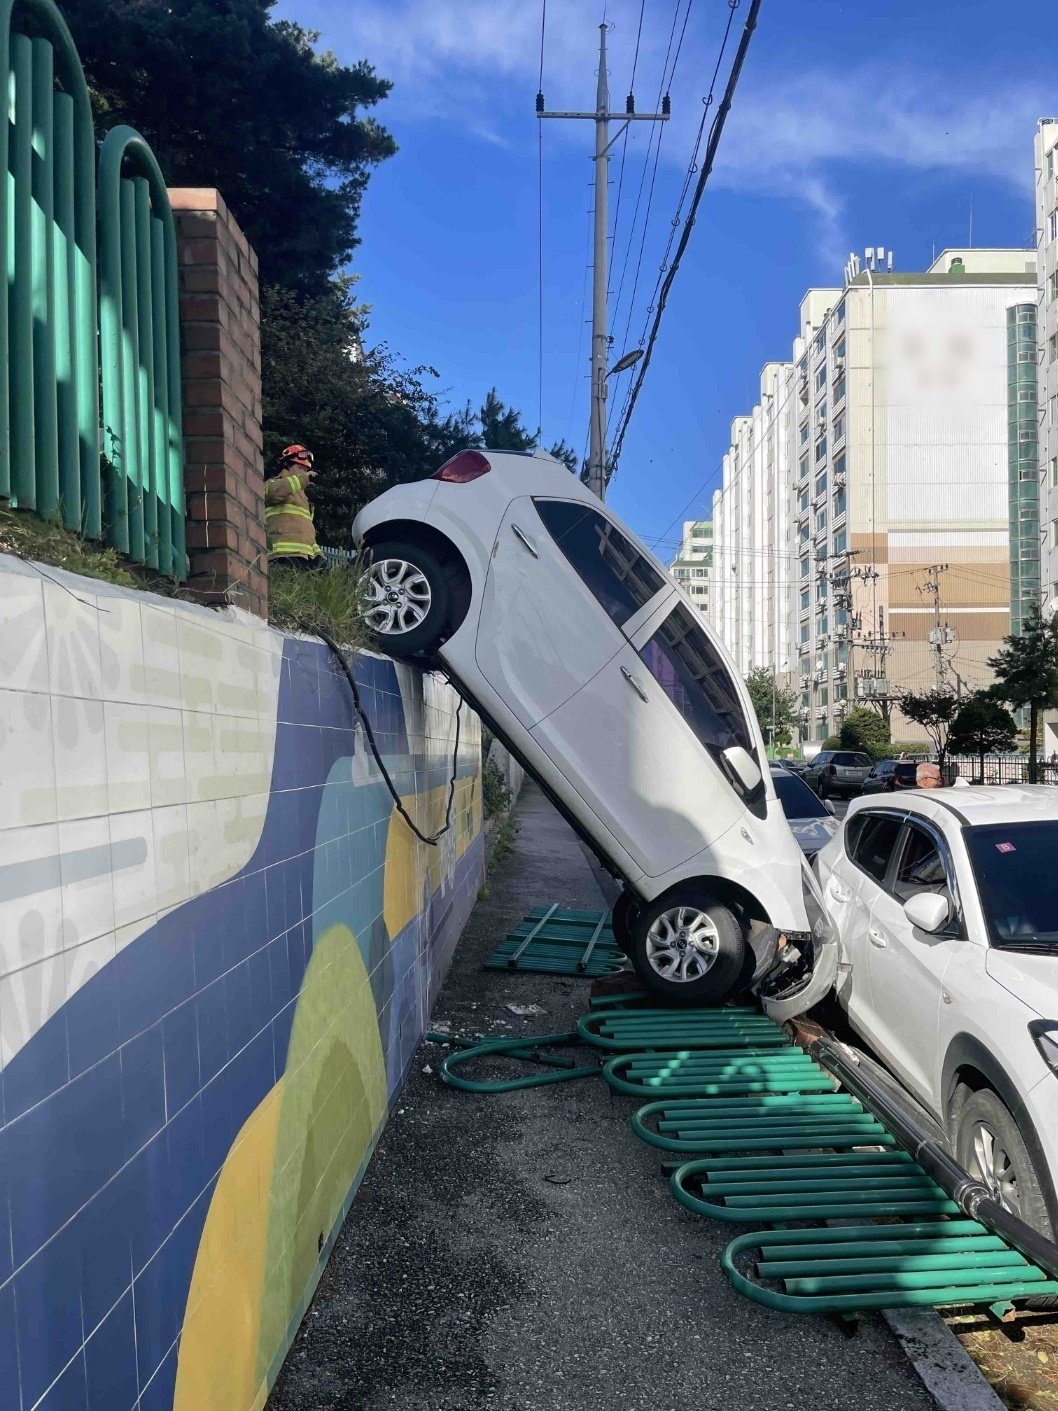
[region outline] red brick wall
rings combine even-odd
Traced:
[[[177,229],[183,371],[187,547],[190,564],[188,587],[204,602],[234,604],[267,616],[267,558],[264,519],[260,338],[257,258],[217,190],[210,188],[176,188],[169,191]]]

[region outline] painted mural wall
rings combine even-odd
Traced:
[[[399,816],[355,722],[349,689],[321,644],[280,635],[251,617],[138,594],[0,557],[0,1399],[19,1411],[245,1411],[262,1407],[404,1075],[483,873],[478,720],[465,708],[460,713],[453,826],[436,848],[419,843]],[[456,741],[457,697],[441,680],[365,654],[356,672],[383,757],[407,808],[424,832],[442,826]]]

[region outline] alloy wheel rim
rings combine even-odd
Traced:
[[[432,593],[427,578],[416,565],[398,558],[386,558],[371,564],[366,574],[362,595],[362,618],[370,630],[387,635],[405,634],[420,626],[429,614],[432,603]]]
[[[974,1126],[972,1141],[972,1174],[978,1177],[989,1189],[994,1199],[1006,1210],[1020,1216],[1021,1208],[1016,1169],[1013,1161],[1002,1142],[990,1127],[983,1123],[979,1123]]]
[[[707,914],[695,907],[681,906],[667,910],[657,917],[649,929],[646,941],[646,957],[653,971],[665,980],[675,983],[690,983],[703,977],[714,964],[719,953],[719,933]]]

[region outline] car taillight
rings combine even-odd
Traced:
[[[478,451],[466,450],[458,453],[447,461],[431,478],[451,483],[464,484],[472,481],[489,472],[491,467],[487,458]]]
[[[836,776],[837,772],[836,766],[832,765],[828,767],[827,772],[829,776]]]

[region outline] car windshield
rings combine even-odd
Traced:
[[[840,752],[833,755],[833,763],[840,766],[861,768],[866,767],[871,768],[871,760],[867,755],[859,753]]]
[[[772,778],[776,793],[787,820],[828,817],[827,811],[812,790],[797,777],[784,771],[773,771]]]
[[[991,943],[997,947],[1058,950],[1058,893],[1053,876],[1054,860],[1058,853],[1058,820],[969,827],[964,834],[977,882]]]

